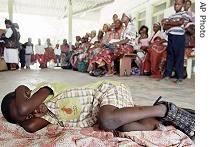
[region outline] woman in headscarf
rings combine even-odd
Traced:
[[[96,69],[96,67],[100,67],[105,66],[107,70],[107,75],[113,75],[114,73],[113,68],[114,50],[115,48],[113,44],[115,43],[113,42],[119,42],[122,30],[122,22],[119,19],[115,20],[115,26],[114,30],[111,31],[113,32],[107,31],[107,27],[105,24],[103,29],[105,32],[105,34],[102,41],[101,46],[102,49],[100,53],[95,56],[90,62],[90,66],[91,64],[94,72],[94,69]]]
[[[41,63],[42,67],[40,68],[47,68],[47,62],[54,61],[55,61],[56,57],[54,53],[54,50],[49,38],[46,40],[45,51],[44,56],[44,60],[45,59],[43,63],[42,65]]]
[[[114,61],[122,57],[123,55],[128,54],[133,52],[133,47],[135,43],[136,34],[136,30],[134,25],[132,21],[134,21],[133,20],[130,14],[128,14],[124,13],[122,17],[121,21],[124,25],[124,28],[120,27],[123,28],[119,31],[121,32],[119,38],[120,36],[119,40],[112,41],[111,43],[112,55],[107,57],[112,57],[108,60],[109,62],[107,64],[107,70],[108,68],[107,76],[115,74],[114,73],[113,69],[114,65]],[[117,23],[117,21],[114,22]]]
[[[147,67],[150,67],[150,69],[147,69],[151,74],[153,78],[162,78],[162,77],[164,70],[164,63],[166,60],[166,49],[167,45],[166,43],[167,37],[166,39],[161,31],[161,27],[160,23],[154,23],[153,28],[153,32],[150,38],[150,47],[149,45],[147,52],[148,50],[147,57],[145,59],[145,64],[149,66]]]

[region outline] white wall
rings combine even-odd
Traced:
[[[108,22],[112,22],[112,15],[116,13],[117,14],[118,14],[120,18],[122,14],[122,13],[127,12],[131,13],[132,14],[135,8],[139,6],[139,5],[144,3],[148,0],[115,0],[114,2],[108,5],[101,9],[100,22],[101,25]]]

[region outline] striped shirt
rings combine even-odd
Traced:
[[[169,17],[169,19],[179,19],[184,18],[184,23],[186,23],[190,21],[191,19],[187,12],[185,11],[181,11],[183,12],[179,12],[174,14]],[[185,33],[184,25],[180,26],[178,26],[170,28],[167,32],[168,34],[179,35],[184,35]]]

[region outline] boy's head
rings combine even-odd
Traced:
[[[12,117],[11,113],[12,115],[11,106],[12,108],[12,104],[15,100],[16,96],[15,92],[12,92],[8,94],[3,98],[1,105],[1,110],[4,117],[7,121],[11,123],[15,124],[18,122]]]
[[[181,11],[184,5],[185,1],[186,0],[175,0],[174,7],[174,11],[175,9],[176,13]]]

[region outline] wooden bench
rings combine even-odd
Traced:
[[[132,60],[136,59],[136,54],[125,54],[120,60],[120,76],[130,76],[131,74],[131,66]]]

